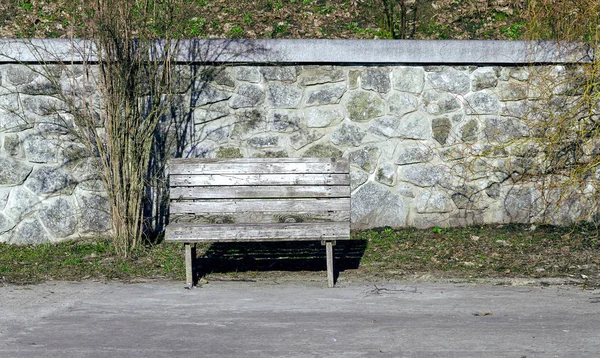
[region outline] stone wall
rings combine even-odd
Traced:
[[[519,119],[528,109],[530,65],[503,57],[501,45],[515,53],[515,45],[495,44],[492,52],[487,42],[480,52],[460,54],[450,49],[481,43],[456,41],[456,45],[437,41],[449,51],[448,63],[428,63],[426,56],[404,64],[407,54],[399,51],[396,60],[385,54],[386,63],[373,62],[355,63],[352,58],[336,63],[315,57],[302,61],[284,56],[275,63],[260,60],[230,61],[216,70],[211,82],[181,95],[191,119],[186,147],[178,153],[185,157],[344,157],[351,162],[352,222],[354,228],[415,226],[422,227],[534,221],[538,218],[535,189],[507,180],[520,166],[531,165],[525,156],[510,150],[501,151],[486,161],[471,153],[489,151],[499,143],[528,135],[529,130]],[[83,148],[60,123],[69,122],[69,114],[60,111],[61,103],[56,98],[57,90],[46,77],[53,76],[68,84],[69,78],[60,66],[39,66],[12,60],[0,65],[0,242],[19,243],[46,242],[106,233],[110,228],[106,198],[94,173],[92,161],[82,154]],[[556,60],[539,68],[559,71],[564,60]],[[387,49],[407,42],[383,42]],[[334,44],[355,51],[350,42]],[[566,213],[561,220],[568,221],[578,213]],[[312,40],[307,48],[321,44]]]

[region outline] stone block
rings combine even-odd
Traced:
[[[111,230],[110,209],[108,199],[104,194],[89,192],[81,190],[76,190],[76,199],[79,210],[80,224],[81,233],[104,233]]]
[[[389,163],[385,162],[380,164],[376,171],[375,175],[375,179],[380,183],[384,184],[388,186],[392,186],[395,184],[396,174],[396,166]]]
[[[307,106],[324,105],[331,104],[335,104],[339,103],[344,93],[346,92],[347,88],[345,82],[340,84],[333,84],[321,86],[318,88],[307,90],[305,104]]]
[[[452,127],[452,122],[449,118],[445,117],[439,117],[432,120],[432,133],[433,137],[436,141],[442,145],[448,144],[448,140]]]
[[[350,169],[350,185],[351,191],[353,191],[359,187],[367,181],[369,177],[369,175],[363,171],[359,169],[352,167]]]
[[[308,145],[317,141],[325,135],[322,131],[312,130],[302,130],[295,132],[290,138],[290,142],[293,149],[298,150]]]
[[[331,142],[336,145],[351,146],[355,147],[359,146],[366,135],[366,132],[361,128],[352,124],[344,123],[334,131],[331,136]]]
[[[36,167],[33,171],[25,183],[25,186],[33,192],[37,194],[44,194],[48,195],[53,194],[71,194],[75,185],[74,181],[70,174],[62,167]]]
[[[405,141],[399,144],[396,152],[395,157],[394,163],[398,165],[405,165],[409,164],[422,163],[430,161],[432,157],[432,149],[423,144],[418,143],[414,144],[407,144]]]
[[[524,124],[516,119],[507,117],[489,117],[485,119],[485,123],[484,134],[486,135],[487,139],[491,141],[506,142],[519,137],[524,137],[529,135],[529,128]]]
[[[195,106],[202,106],[219,102],[225,101],[229,99],[233,96],[233,93],[227,91],[223,91],[210,86],[206,86],[199,91],[192,93],[193,103],[191,103]]]
[[[343,112],[339,109],[335,107],[316,107],[314,108],[309,108],[304,111],[306,119],[306,126],[310,128],[322,128],[330,126],[333,123],[337,123],[341,122],[344,118]]]
[[[407,139],[411,139],[420,140],[427,139],[431,138],[431,121],[430,117],[426,114],[420,111],[408,114],[401,119],[398,124],[396,131],[399,137]]]
[[[347,104],[347,110],[352,121],[367,121],[385,114],[385,103],[380,96],[372,92],[356,92],[352,93]]]
[[[78,223],[78,216],[77,209],[72,199],[65,197],[57,197],[45,201],[38,212],[38,219],[55,239],[63,239],[75,234]]]
[[[20,161],[7,158],[3,157],[0,157],[0,185],[18,185],[22,184],[32,171],[32,166]]]
[[[241,152],[240,148],[228,147],[221,147],[217,150],[216,154],[216,158],[243,158],[243,154]]]
[[[389,110],[390,114],[400,117],[406,114],[417,110],[418,104],[418,98],[412,94],[399,92],[394,92],[388,99]]]
[[[454,210],[454,205],[452,200],[444,193],[437,191],[426,191],[419,194],[414,200],[414,207],[418,213],[445,213],[450,212]]]
[[[439,165],[425,164],[418,164],[414,165],[409,165],[401,167],[401,179],[420,187],[430,187],[436,185],[441,185],[446,184],[449,180],[450,171],[447,167]]]
[[[454,94],[434,91],[428,91],[423,94],[423,103],[427,112],[427,113],[437,115],[443,114],[456,111],[462,108],[460,102]]]
[[[524,100],[528,98],[527,90],[527,86],[522,83],[508,82],[500,82],[495,90],[495,92],[500,100],[505,101],[511,101]]]
[[[32,68],[28,66],[23,64],[17,65],[8,65],[6,71],[6,78],[12,85],[17,86],[27,84],[33,81],[39,74],[35,72]]]
[[[471,85],[472,91],[478,91],[489,88],[495,87],[498,83],[498,77],[495,69],[490,67],[483,67],[475,70],[471,75]]]
[[[4,214],[0,213],[0,242],[7,242],[10,237],[10,234],[6,235],[5,233],[6,233],[15,227],[15,223],[6,216]],[[4,235],[5,239],[3,241],[2,238]]]
[[[265,80],[270,81],[281,81],[292,82],[296,80],[297,76],[297,72],[295,66],[275,66],[271,67],[261,67],[260,71],[265,79]]]
[[[381,153],[378,147],[367,147],[354,151],[349,154],[349,162],[361,168],[365,171],[369,173],[373,173],[377,165],[377,162]]]
[[[465,106],[467,114],[498,114],[500,109],[500,103],[498,99],[488,93],[484,92],[476,92],[468,94],[464,98],[466,103]]]
[[[294,132],[300,129],[300,124],[303,120],[304,117],[301,112],[294,110],[275,110],[270,113],[270,117],[269,128],[271,131],[282,132]]]
[[[467,94],[470,90],[470,77],[466,73],[450,67],[444,67],[442,71],[436,72],[428,72],[428,80],[432,88],[441,92],[448,92],[456,94]]]
[[[37,219],[28,219],[19,223],[14,230],[9,241],[10,244],[18,244],[22,245],[27,244],[40,244],[50,242],[50,237],[46,231]]]
[[[240,81],[243,81],[252,83],[256,83],[260,82],[261,76],[258,67],[245,66],[241,66],[236,69],[236,79]]]
[[[268,88],[267,92],[268,106],[275,108],[296,108],[299,104],[302,97],[303,90],[299,85],[293,84],[282,84],[272,83]]]
[[[264,148],[277,147],[279,143],[279,140],[278,136],[274,135],[261,135],[253,137],[250,138],[246,141],[249,146],[253,148]]]
[[[33,128],[34,124],[34,118],[28,116],[23,113],[9,112],[0,109],[0,131],[7,133],[24,131],[25,129]]]
[[[342,151],[335,147],[330,145],[324,144],[316,144],[308,149],[302,156],[306,158],[341,158],[342,154]]]
[[[461,140],[466,143],[475,141],[478,139],[479,127],[479,122],[475,119],[469,119],[465,124],[460,127],[459,131]]]
[[[230,98],[229,103],[230,107],[235,109],[244,108],[254,107],[258,105],[264,101],[264,92],[261,86],[252,84],[241,84],[238,88],[237,92]]]
[[[404,67],[402,68],[396,69],[392,72],[393,80],[393,87],[395,90],[417,94],[421,93],[423,89],[424,85],[424,72],[423,68],[417,67]]]
[[[40,202],[39,198],[33,193],[27,189],[23,187],[15,187],[11,192],[8,199],[4,212],[11,219],[16,222],[20,221],[24,216],[36,210]]]
[[[63,102],[56,98],[49,96],[27,96],[22,99],[23,106],[25,110],[37,115],[42,116],[54,115],[58,113],[63,112],[68,110],[68,106]]]
[[[298,82],[304,86],[308,86],[321,84],[335,82],[339,82],[345,80],[345,74],[343,70],[338,68],[327,69],[320,66],[316,68],[306,69],[300,73]]]
[[[388,93],[391,87],[390,74],[388,70],[383,68],[370,67],[363,70],[361,77],[361,87],[366,90],[373,90],[380,93]]]
[[[35,163],[57,163],[59,158],[59,153],[61,144],[59,139],[40,135],[29,135],[24,139],[23,144],[25,155],[28,161]]]
[[[389,188],[373,182],[368,182],[363,185],[352,195],[351,208],[351,223],[353,229],[362,229],[384,227],[401,227],[406,225],[409,211],[408,206],[403,198],[391,192]]]
[[[244,138],[251,134],[255,134],[260,133],[265,131],[267,122],[263,113],[258,110],[254,109],[252,110],[242,111],[237,113],[236,116],[233,131],[231,135],[232,138]]]

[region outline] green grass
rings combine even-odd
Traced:
[[[600,242],[596,228],[562,228],[542,226],[533,229],[528,225],[496,225],[461,228],[402,229],[398,230],[387,228],[352,233],[353,237],[366,242],[366,248],[358,269],[348,273],[357,277],[390,277],[401,278],[408,275],[425,273],[437,276],[461,278],[502,278],[509,277],[538,278],[555,277],[585,279],[585,284],[592,287],[600,287]],[[0,283],[28,284],[50,280],[115,279],[126,280],[162,278],[183,281],[185,276],[182,244],[164,243],[137,249],[128,260],[118,257],[107,239],[95,239],[51,244],[20,246],[0,244]],[[233,253],[241,247],[232,247],[229,253]],[[199,249],[199,254],[209,246],[205,245]]]

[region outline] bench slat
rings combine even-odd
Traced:
[[[177,214],[171,213],[169,223],[191,223],[200,224],[223,223],[274,223],[291,222],[288,220],[295,220],[295,222],[323,222],[346,221],[350,221],[350,213],[347,211],[317,211],[313,212],[291,211],[284,211],[275,213],[256,212],[238,213],[229,212],[219,213],[210,212],[189,214]]]
[[[199,199],[219,199],[238,198],[242,199],[249,198],[280,198],[284,197],[293,198],[350,197],[350,190],[349,186],[253,186],[217,186],[215,187],[172,187],[170,190],[170,196],[171,200]]]
[[[304,212],[311,211],[350,211],[350,198],[333,198],[331,199],[285,199],[259,200],[251,199],[237,200],[233,199],[197,201],[189,202],[172,202],[170,205],[170,212],[175,214],[182,213],[189,213],[210,212],[214,213],[239,212],[271,212],[294,211],[300,211]]]
[[[230,175],[170,175],[170,186],[174,187],[189,186],[216,186],[243,185],[247,186],[254,185],[258,186],[265,185],[271,186],[274,185],[349,185],[350,181],[349,174],[252,174],[248,175],[242,174],[232,174]]]
[[[167,226],[165,240],[169,241],[192,242],[202,241],[211,242],[241,242],[264,241],[286,241],[309,240],[325,240],[348,239],[350,236],[350,227],[348,222],[335,222],[331,223],[302,223],[280,224],[229,224],[225,225],[211,224],[207,225],[195,224],[189,224],[183,225],[173,224]]]
[[[290,174],[318,174],[347,173],[349,169],[347,162],[334,162],[316,163],[312,162],[300,163],[294,162],[282,163],[276,162],[266,163],[262,162],[254,163],[229,163],[218,162],[214,163],[198,163],[191,165],[185,163],[179,164],[172,164],[168,167],[171,175],[190,175],[199,174],[203,175],[218,174],[275,174],[279,173]]]

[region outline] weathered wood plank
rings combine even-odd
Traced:
[[[215,225],[187,224],[183,225],[175,224],[167,226],[165,241],[194,242],[204,241],[209,242],[241,242],[264,241],[287,241],[310,240],[321,240],[350,239],[350,226],[349,222],[335,222],[333,223],[301,223],[279,224],[243,224]]]
[[[318,198],[325,197],[329,198],[350,196],[350,186],[287,186],[226,186],[204,187],[172,187],[170,190],[170,200],[193,199],[227,199],[238,198],[242,199],[251,198]]]
[[[273,213],[256,212],[226,213],[218,213],[211,212],[199,213],[179,214],[171,213],[169,219],[169,223],[190,224],[220,224],[243,223],[276,223],[305,222],[309,223],[316,222],[324,222],[347,221],[351,220],[349,211],[321,211],[311,212],[293,211],[285,212]]]
[[[251,174],[247,175],[241,174],[229,175],[170,175],[170,186],[174,187],[189,186],[235,186],[242,185],[246,186],[257,185],[257,186],[266,185],[270,186],[277,185],[349,185],[350,181],[350,174]]]
[[[333,252],[333,248],[334,242],[330,241],[326,241],[325,243],[326,249],[326,264],[327,270],[328,286],[329,288],[333,288],[335,284],[334,258]]]
[[[234,199],[172,202],[170,205],[170,212],[175,214],[182,213],[197,213],[202,212],[223,213],[256,212],[285,212],[296,211],[300,212],[321,211],[350,211],[350,198],[332,198],[330,199],[272,199],[264,200],[250,199],[238,200]]]
[[[200,174],[204,175],[213,174],[265,174],[274,173],[298,174],[309,173],[313,174],[328,173],[349,173],[349,167],[348,162],[339,162],[332,162],[318,163],[312,162],[249,162],[238,162],[234,163],[228,162],[198,163],[191,165],[185,163],[181,164],[171,164],[168,172],[172,175],[189,175]]]

